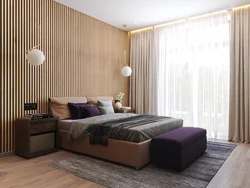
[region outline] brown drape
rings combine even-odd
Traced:
[[[229,140],[237,142],[241,142],[250,143],[250,80],[250,19],[250,6],[246,7],[238,8],[232,11],[231,24],[231,51],[230,60],[231,58],[230,67],[230,104],[229,127]]]
[[[153,46],[153,28],[149,28],[151,29],[134,32],[131,33],[131,44],[130,63],[132,70],[130,89],[130,103],[131,107],[136,109],[136,113],[143,114],[157,114],[157,97],[156,92],[157,94],[157,65],[153,63],[153,58],[152,54]]]

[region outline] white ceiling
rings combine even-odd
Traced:
[[[72,8],[90,16],[114,26],[121,29],[128,31],[168,22],[199,15],[200,15],[217,11],[230,9],[239,6],[250,4],[250,0],[54,0],[60,3]],[[125,29],[122,25],[127,24],[127,26]]]

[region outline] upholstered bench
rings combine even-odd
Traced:
[[[181,171],[194,161],[206,151],[207,143],[206,130],[201,128],[186,127],[182,127],[162,134],[153,138],[151,142],[151,152],[150,150],[152,164],[161,167],[177,171]]]

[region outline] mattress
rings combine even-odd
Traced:
[[[156,136],[169,131],[183,126],[183,120],[167,117],[162,118],[162,121],[157,121],[145,124],[141,124],[138,126],[133,126],[128,129],[121,129],[114,135],[112,135],[111,139],[114,139],[126,141],[138,143],[148,140]],[[69,137],[75,140],[83,139],[91,134],[91,128],[93,125],[102,124],[106,122],[115,121],[133,117],[138,116],[137,114],[132,114],[124,113],[126,114],[119,113],[114,114],[109,114],[82,119],[76,120],[61,120],[59,123],[59,129],[69,131]]]

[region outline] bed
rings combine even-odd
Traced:
[[[60,120],[58,124],[60,140],[60,147],[64,149],[83,154],[84,154],[125,165],[127,165],[138,169],[150,162],[150,142],[153,137],[163,133],[183,126],[183,121],[180,119],[176,119],[168,117],[163,117],[147,115],[129,114],[118,113],[116,114],[109,114],[92,117],[83,119],[73,120],[70,119]],[[101,132],[107,132],[107,127],[109,133],[110,131],[114,134],[98,134]],[[112,127],[112,130],[109,128]]]

